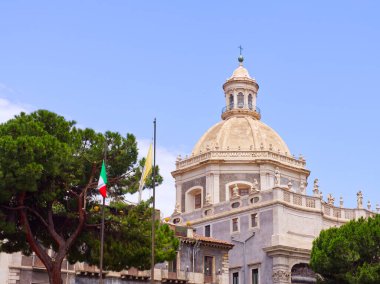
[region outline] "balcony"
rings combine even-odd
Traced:
[[[233,115],[238,114],[244,114],[249,115],[257,119],[261,119],[261,112],[259,108],[250,103],[246,104],[239,102],[241,103],[237,103],[236,107],[233,103],[226,106],[222,108],[222,119],[225,119]]]

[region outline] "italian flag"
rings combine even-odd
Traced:
[[[106,190],[107,178],[105,164],[104,159],[102,165],[102,166],[99,179],[98,182],[98,189],[101,195],[105,198],[106,196]]]

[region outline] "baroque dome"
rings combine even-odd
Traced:
[[[216,150],[223,151],[228,150],[232,151],[237,150],[260,150],[278,152],[284,155],[290,155],[290,151],[286,144],[278,134],[274,130],[264,123],[247,115],[237,115],[221,121],[210,128],[207,131],[197,142],[193,150],[193,154],[196,155],[212,150]]]
[[[232,78],[247,78],[252,79],[249,74],[247,69],[245,68],[241,65],[239,67],[235,69],[231,77]]]

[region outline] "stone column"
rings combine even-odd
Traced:
[[[216,204],[220,202],[220,198],[219,185],[219,175],[218,173],[214,173],[213,176],[213,203]]]
[[[175,182],[176,192],[176,204],[179,204],[182,212],[183,212],[182,195],[182,182],[178,181]]]
[[[211,199],[210,201],[213,205],[214,201],[214,193],[213,195],[214,187],[214,180],[213,173],[208,173],[206,176],[206,189],[205,198],[208,195],[210,195]]]
[[[273,266],[272,279],[274,284],[277,283],[286,284],[291,283],[291,274],[288,263],[288,259],[285,257],[280,256],[276,256],[274,257],[273,258]]]
[[[246,89],[243,93],[244,97],[244,108],[247,109],[248,109],[248,97],[249,91],[248,93]]]
[[[291,274],[288,270],[278,269],[273,269],[272,277],[273,281],[273,283],[281,283],[285,284],[291,283]]]

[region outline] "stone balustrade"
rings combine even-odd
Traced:
[[[244,212],[245,210],[249,210],[253,207],[269,206],[275,203],[282,203],[294,208],[307,211],[320,212],[325,218],[344,223],[348,221],[364,217],[374,216],[376,212],[361,208],[362,209],[356,208],[354,209],[337,207],[322,200],[320,197],[312,196],[294,192],[285,187],[275,187],[269,190],[262,191],[258,193],[241,196],[236,198],[218,203],[213,206],[211,205],[187,213],[183,213],[182,217],[186,220],[193,220],[192,224],[196,224],[209,218],[213,219],[217,216],[227,216],[233,213]]]
[[[197,164],[203,162],[211,160],[222,160],[226,159],[231,160],[241,160],[245,161],[258,160],[268,160],[280,162],[284,164],[289,165],[295,167],[304,169],[306,165],[306,161],[303,158],[297,159],[292,156],[290,156],[274,152],[275,151],[255,150],[209,150],[209,151],[183,159],[178,159],[176,162],[176,169],[178,170],[186,168]]]
[[[319,211],[326,217],[337,219],[350,220],[356,219],[360,217],[368,217],[376,214],[366,209],[355,209],[343,208],[337,207],[332,204],[327,203],[318,197],[309,196],[289,191],[283,188],[274,188],[273,191],[281,192],[281,194],[277,194],[277,196],[282,195],[282,198],[279,199],[293,206],[300,207],[305,207]]]

